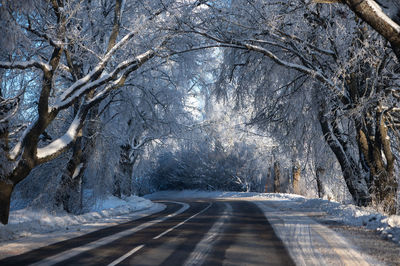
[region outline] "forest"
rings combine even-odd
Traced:
[[[372,207],[386,214],[398,214],[398,185],[400,172],[400,3],[395,0],[353,0],[331,1],[292,0],[288,1],[258,0],[1,0],[0,5],[0,181],[0,222],[7,225],[10,211],[27,207],[81,214],[98,199],[111,194],[120,198],[163,190],[197,189],[204,190],[276,192],[291,193]]]

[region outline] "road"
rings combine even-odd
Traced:
[[[18,256],[10,257],[0,261],[0,265],[145,265],[294,265],[284,245],[276,235],[263,213],[254,203],[246,201],[212,200],[190,200],[177,202],[171,201],[158,201],[168,206],[163,211],[140,219],[104,229],[34,250]]]

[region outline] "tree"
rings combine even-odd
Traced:
[[[349,13],[343,8],[337,9],[335,18],[327,9],[304,4],[301,0],[296,6],[277,3],[267,5],[257,1],[235,1],[230,8],[213,8],[222,23],[213,23],[214,30],[204,31],[204,20],[200,27],[195,23],[185,25],[188,31],[195,32],[222,46],[236,49],[228,53],[227,74],[224,79],[232,84],[238,95],[253,95],[257,112],[254,117],[254,123],[268,125],[275,124],[289,132],[302,123],[309,123],[300,116],[309,117],[318,122],[325,140],[338,160],[349,191],[358,205],[368,205],[373,199],[376,205],[382,204],[387,212],[394,213],[396,209],[397,182],[395,177],[393,156],[395,141],[389,137],[396,134],[396,123],[385,116],[396,116],[397,95],[391,87],[396,85],[395,62],[392,55],[385,47],[385,42],[361,24],[354,21]],[[290,70],[288,75],[282,78],[282,68],[271,66],[271,62]],[[337,31],[338,27],[346,28],[347,35]],[[308,132],[313,136],[316,128],[314,124]],[[368,144],[363,146],[365,139]],[[273,72],[274,68],[280,72]]]
[[[327,4],[336,3],[342,3],[348,5],[351,10],[358,16],[366,22],[387,40],[390,42],[391,46],[397,57],[400,61],[400,24],[399,26],[400,18],[400,3],[395,0],[383,0],[379,1],[369,0],[362,1],[352,0],[314,0],[314,2],[319,3]]]
[[[10,134],[18,133],[15,129],[9,126],[15,108],[2,117],[1,149],[0,190],[0,221],[7,224],[9,211],[10,197],[15,185],[25,178],[33,168],[55,158],[73,146],[75,151],[67,168],[71,177],[78,173],[82,165],[81,157],[82,147],[79,140],[88,117],[96,116],[96,111],[90,112],[114,91],[122,88],[127,81],[135,78],[134,73],[151,59],[164,57],[168,52],[167,47],[171,46],[179,34],[162,30],[162,26],[175,24],[177,19],[190,14],[202,1],[184,4],[179,1],[170,1],[163,3],[156,1],[143,5],[142,1],[127,1],[117,0],[113,2],[101,1],[12,1],[3,2],[1,6],[1,29],[8,33],[14,41],[8,50],[2,50],[0,65],[0,69],[5,69],[8,77],[22,75],[34,77],[34,88],[39,94],[36,99],[37,107],[32,120],[27,120],[28,125],[16,141],[10,138]],[[48,143],[40,143],[40,136],[60,118],[69,113],[74,113],[73,120],[66,121],[65,132]],[[13,99],[3,95],[7,100],[2,101],[2,109],[7,107]],[[35,97],[21,89],[22,93],[19,98]]]

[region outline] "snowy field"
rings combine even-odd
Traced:
[[[344,205],[334,202],[318,199],[308,199],[301,196],[288,194],[252,193],[225,192],[179,191],[165,191],[147,195],[143,198],[133,196],[123,200],[113,197],[100,202],[87,213],[80,215],[53,215],[49,213],[23,209],[10,212],[10,220],[8,225],[0,225],[0,258],[21,253],[46,245],[74,237],[109,226],[135,219],[161,211],[165,206],[161,204],[151,203],[150,199],[175,199],[204,198],[249,200],[255,202],[264,212],[280,238],[285,242],[294,257],[301,258],[299,246],[313,245],[310,243],[304,243],[305,239],[300,239],[298,230],[305,230],[304,226],[300,229],[298,224],[307,224],[307,231],[316,231],[319,236],[324,234],[330,236],[327,228],[320,225],[310,218],[310,214],[319,214],[349,225],[362,226],[378,231],[386,238],[400,244],[400,216],[393,216],[387,217],[367,208],[360,208],[353,205]],[[305,260],[302,264],[306,265],[314,262]],[[335,242],[345,241],[339,237]],[[293,225],[288,231],[288,224]]]

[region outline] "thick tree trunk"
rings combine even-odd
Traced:
[[[279,162],[275,162],[274,165],[274,193],[280,193],[280,166]]]
[[[360,152],[360,156],[364,162],[369,172],[368,186],[372,196],[373,204],[380,208],[385,212],[389,214],[395,214],[397,210],[397,194],[398,186],[396,178],[394,174],[394,166],[395,160],[391,148],[390,140],[388,134],[388,130],[385,124],[385,117],[379,107],[374,117],[369,114],[369,121],[374,121],[374,124],[369,124],[365,125],[360,121],[356,123],[357,129],[357,139]]]
[[[56,197],[56,204],[63,207],[62,208],[66,211],[70,213],[79,213],[82,208],[82,188],[81,190],[83,174],[85,167],[85,161],[83,158],[83,154],[81,146],[82,144],[82,137],[79,137],[76,141],[73,146],[73,153],[67,165],[65,173],[63,173],[61,178],[61,182],[57,190]]]
[[[14,185],[12,183],[1,180],[0,181],[0,222],[4,224],[7,224],[8,222],[10,206],[10,200]]]
[[[374,179],[373,194],[373,199],[378,207],[381,207],[383,210],[385,212],[392,215],[397,213],[397,189],[398,185],[395,176],[387,173],[381,173]]]
[[[133,168],[138,158],[138,154],[134,149],[140,142],[134,137],[133,145],[129,143],[120,146],[121,150],[120,151],[119,170],[119,174],[114,176],[114,195],[118,197],[124,196],[128,196],[132,195],[132,182]]]
[[[381,111],[381,107],[379,107],[376,116],[377,121],[375,143],[375,148],[373,153],[374,165],[376,167],[374,179],[373,194],[377,204],[381,206],[386,213],[391,214],[396,214],[397,210],[397,196],[398,184],[394,172],[394,167],[395,159],[391,149],[390,139],[388,135],[388,129],[385,123],[385,117]]]
[[[81,183],[82,181],[78,173],[78,176],[72,176],[72,177],[67,174],[63,174],[61,178],[61,182],[57,192],[56,199],[57,204],[61,206],[66,211],[69,213],[73,213],[78,214],[82,207]]]
[[[368,187],[364,176],[358,164],[353,157],[352,153],[345,147],[346,143],[342,143],[336,136],[333,131],[332,127],[325,117],[324,118],[323,112],[320,112],[319,119],[322,131],[324,135],[325,140],[335,155],[341,167],[342,173],[346,183],[348,189],[355,203],[359,206],[366,206],[371,203],[371,199]]]

